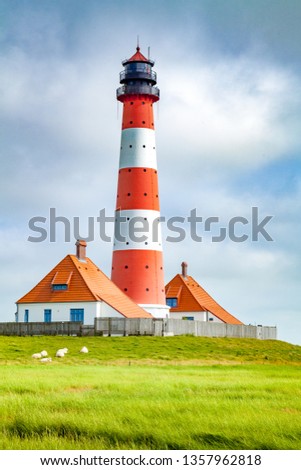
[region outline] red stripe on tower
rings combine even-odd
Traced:
[[[164,284],[163,261],[160,221],[157,164],[154,125],[153,103],[159,100],[159,89],[155,86],[157,81],[156,73],[152,69],[154,62],[141,54],[139,46],[136,53],[129,59],[122,62],[124,69],[120,74],[120,82],[122,86],[117,89],[117,99],[123,103],[123,114],[116,210],[115,215],[115,229],[112,268],[112,281],[132,299],[155,317],[167,317],[170,309],[166,304]]]

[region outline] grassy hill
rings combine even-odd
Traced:
[[[73,337],[0,337],[0,364],[32,364],[38,361],[31,358],[32,354],[45,349],[55,362],[67,364],[129,364],[172,364],[176,365],[191,364],[199,365],[222,364],[284,364],[301,365],[301,346],[297,346],[284,342],[273,340],[267,340],[224,338],[211,338],[187,336],[165,337],[90,337],[83,338]],[[55,350],[65,347],[69,349],[69,354],[62,359],[55,359]],[[78,353],[83,345],[88,347],[89,351],[87,355]]]
[[[228,450],[243,449],[253,450],[268,449],[300,449],[301,443],[301,347],[278,341],[263,341],[250,339],[182,337],[152,337],[88,338],[66,337],[0,337],[0,449],[75,449],[80,450],[99,449],[224,449]],[[45,365],[32,358],[32,354],[47,349],[54,361]],[[56,349],[68,347],[69,353],[63,358],[55,358]],[[88,354],[78,353],[84,344],[89,350]]]

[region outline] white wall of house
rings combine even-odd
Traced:
[[[189,319],[197,321],[206,321],[223,323],[222,321],[210,312],[204,311],[181,312],[172,312],[171,310],[169,317],[173,319],[183,319],[188,317]]]
[[[100,302],[100,304],[98,307],[97,315],[95,316],[102,318],[108,317],[119,318],[124,318],[124,317],[121,313],[117,311],[112,307],[106,303],[104,302]]]
[[[44,322],[44,310],[51,310],[51,322],[60,321],[70,321],[70,309],[84,309],[84,324],[93,326],[95,317],[119,317],[123,318],[123,316],[109,305],[102,301],[96,301],[94,302],[78,302],[46,303],[27,303],[17,305],[18,321],[20,322],[24,322],[25,316],[25,310],[28,310],[28,322]]]

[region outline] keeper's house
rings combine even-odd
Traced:
[[[86,242],[79,239],[76,243],[76,255],[68,255],[56,266],[30,291],[16,302],[17,306],[16,321],[25,322],[80,321],[88,325],[94,324],[94,317],[139,318],[153,318],[150,314],[135,303],[114,284],[86,255]]]
[[[166,300],[167,304],[170,308],[170,313],[169,317],[175,319],[194,320],[208,322],[216,322],[232,324],[244,324],[228,312],[215,301],[198,283],[193,277],[187,275],[187,263],[183,262],[182,265],[182,274],[178,274],[167,284],[165,289],[166,295]]]

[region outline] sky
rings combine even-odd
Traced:
[[[301,185],[301,3],[297,0],[174,0],[132,1],[96,0],[0,0],[0,156],[1,160],[0,235],[0,275],[1,321],[14,321],[15,302],[28,291],[67,254],[75,252],[74,226],[78,219],[81,237],[87,237],[89,218],[96,221],[101,209],[113,216],[116,194],[121,128],[122,105],[115,100],[122,60],[134,54],[138,37],[141,52],[154,58],[161,98],[155,106],[156,143],[159,173],[161,215],[166,218],[182,217],[185,239],[175,242],[177,235],[163,222],[165,283],[181,271],[181,261],[188,262],[188,271],[223,307],[246,324],[277,326],[278,339],[301,345],[300,233]],[[111,268],[112,243],[102,240],[96,228],[93,239],[88,244],[88,256],[109,276]],[[58,216],[70,220],[71,240],[66,242],[63,222],[57,222],[50,241],[50,208]],[[37,240],[39,234],[33,231],[31,221],[36,217],[45,218],[36,225],[44,227],[47,236],[43,242]],[[193,236],[188,218],[192,211],[203,220],[196,225],[198,238]],[[108,223],[107,233],[112,235],[113,227]],[[223,240],[217,241],[221,232],[227,233]]]

